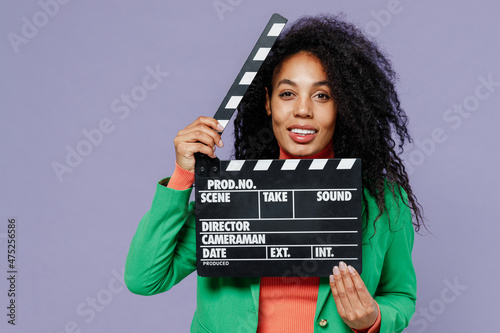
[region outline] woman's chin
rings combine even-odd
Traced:
[[[313,155],[317,153],[308,147],[293,147],[288,151],[286,152],[289,154],[298,157],[305,157]]]

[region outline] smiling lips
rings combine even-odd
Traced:
[[[294,141],[298,143],[303,144],[307,143],[314,139],[317,133],[317,131],[314,127],[305,125],[292,125],[292,126],[288,128],[290,138]]]

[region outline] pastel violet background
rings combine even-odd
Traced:
[[[212,116],[272,13],[277,12],[293,21],[301,15],[343,11],[346,17],[375,38],[389,55],[399,75],[398,92],[411,121],[410,129],[416,141],[405,156],[414,189],[424,209],[432,234],[417,236],[413,255],[418,278],[417,312],[407,332],[479,332],[498,328],[496,299],[500,298],[497,237],[500,231],[496,211],[499,171],[500,42],[499,5],[498,1],[431,0],[321,1],[271,1],[220,0],[190,1],[77,1],[59,0],[21,1],[5,0],[0,5],[1,101],[0,142],[0,208],[0,331],[5,332],[188,332],[195,305],[195,273],[167,293],[151,297],[134,296],[123,287],[122,273],[129,244],[139,221],[150,206],[158,179],[171,175],[174,165],[173,139],[178,131],[200,115]],[[18,289],[16,326],[7,325],[6,234],[8,217],[18,218]],[[53,168],[54,161],[67,167],[59,178]],[[66,158],[71,150],[83,152],[81,159],[70,157],[68,166]],[[230,148],[218,149],[219,157],[229,158]],[[222,136],[227,146],[231,146],[231,129]]]

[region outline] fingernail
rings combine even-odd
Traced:
[[[224,145],[221,139],[218,144],[218,146],[222,148]]]
[[[333,283],[334,281],[334,277],[335,276],[331,275],[329,277],[330,282]]]
[[[348,269],[351,274],[355,274],[355,272],[354,268],[350,265],[349,264]]]
[[[214,152],[216,148],[215,144],[212,149],[213,149]]]
[[[345,271],[346,267],[346,264],[342,261],[341,260],[339,264],[340,270]]]
[[[340,271],[338,267],[336,266],[334,266],[333,271],[334,275],[340,275]]]
[[[219,123],[217,123],[217,129],[218,127],[219,131],[223,131],[224,129],[224,127]]]

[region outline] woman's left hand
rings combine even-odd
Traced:
[[[368,291],[363,281],[355,269],[351,266],[347,266],[344,262],[340,262],[339,267],[335,266],[333,269],[333,275],[330,276],[330,286],[338,312],[345,323],[353,329],[366,329],[372,326],[378,318],[378,306]]]

